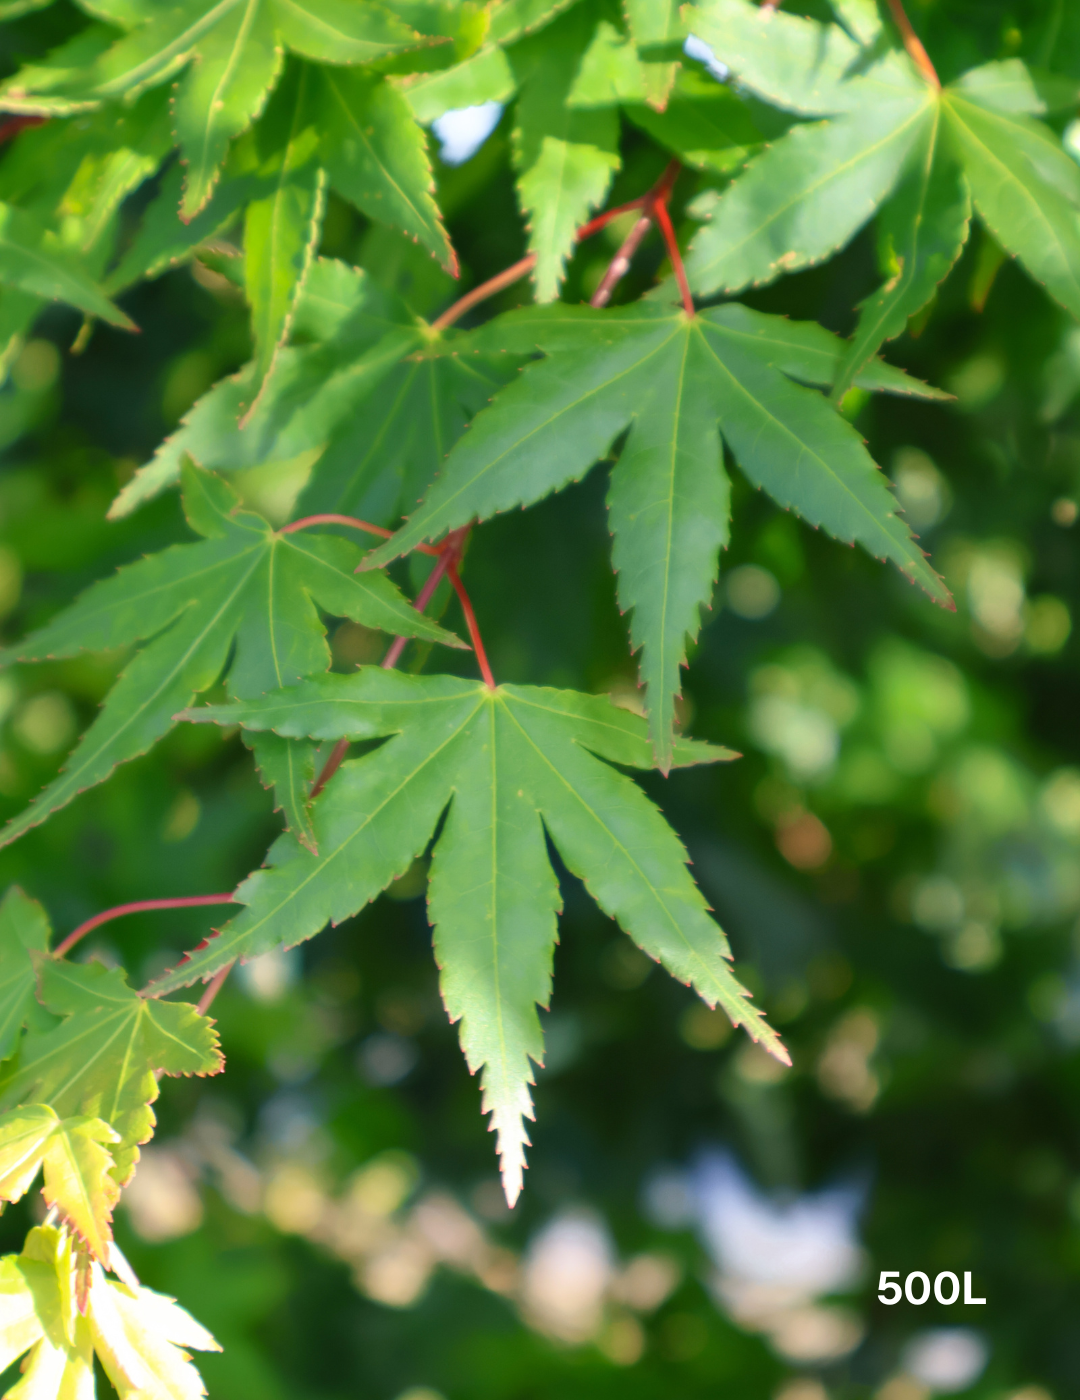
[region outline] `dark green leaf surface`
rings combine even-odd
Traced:
[[[1080,317],[1080,170],[1050,131],[1024,115],[1009,116],[974,103],[955,91],[947,93],[943,104],[949,140],[962,161],[976,210],[1000,244],[1020,261],[1049,294],[1075,316]]]
[[[940,138],[941,119],[937,114],[923,146],[916,151],[913,166],[879,217],[879,242],[888,279],[879,291],[861,306],[859,323],[832,392],[839,400],[859,373],[884,342],[902,334],[909,319],[924,307],[959,258],[967,239],[971,214],[971,200],[964,174]]]
[[[357,675],[328,677],[246,704],[190,712],[189,718],[234,722],[292,737],[396,737],[372,754],[344,765],[314,809],[317,856],[286,837],[271,852],[271,868],[252,877],[238,892],[248,909],[154,986],[160,994],[209,975],[233,959],[296,943],[355,913],[398,876],[427,845],[448,802],[451,810],[434,849],[430,904],[444,998],[473,1072],[481,1068],[485,1110],[493,1113],[508,1200],[520,1192],[533,1062],[541,1062],[542,1039],[535,1006],[548,1004],[560,893],[545,848],[544,831],[599,904],[650,955],[784,1059],[783,1048],[730,972],[727,945],[686,870],[686,851],[634,783],[598,759],[635,767],[652,766],[643,722],[602,698],[527,687],[499,687],[445,677],[412,677],[365,667]],[[715,761],[732,755],[705,745],[681,743],[674,750],[675,764]]]
[[[472,342],[454,331],[438,335],[356,269],[324,258],[311,265],[291,328],[303,344],[278,351],[273,379],[253,411],[248,410],[257,392],[255,365],[215,386],[192,408],[178,429],[118,495],[110,513],[119,518],[177,480],[185,454],[214,471],[228,471],[272,461],[291,461],[306,453],[318,459],[301,499],[301,513],[339,511],[389,525],[414,508],[472,415],[512,376],[520,362],[518,355],[502,352],[458,354]]]

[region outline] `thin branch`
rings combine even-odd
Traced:
[[[336,524],[352,528],[386,539],[392,537],[393,531],[355,517],[332,513],[324,513],[304,517],[280,527],[277,533],[287,534],[318,525]],[[421,552],[432,555],[439,555],[439,549],[433,546],[422,544],[416,547]]]
[[[653,217],[651,212],[646,212],[638,219],[620,247],[615,257],[609,266],[589,303],[590,307],[601,308],[607,305],[616,286],[629,269],[633,258],[645,236],[652,227]]]
[[[469,597],[460,579],[455,561],[450,563],[447,568],[447,574],[461,604],[474,649],[484,681],[492,689],[496,689],[496,684],[486,654],[480,634],[476,617]]]
[[[460,557],[461,543],[468,528],[452,532],[440,550],[434,551],[439,554],[439,558],[413,605],[417,611],[423,612],[432,598],[452,559]],[[391,669],[395,667],[409,639],[403,636],[395,638],[381,664],[384,669]]]
[[[654,207],[656,218],[664,238],[679,287],[684,309],[687,315],[692,317],[695,313],[694,305],[678,245],[667,208],[666,199],[662,198],[656,200]]]
[[[495,295],[531,272],[536,262],[536,254],[529,254],[500,273],[489,279],[462,297],[430,324],[433,331],[442,331],[456,322],[474,306]],[[593,235],[619,216],[633,209],[641,208],[650,196],[646,195],[606,211],[578,229],[575,235],[575,241],[580,241]]]
[[[223,967],[217,972],[206,987],[196,1007],[198,1014],[205,1015],[213,1002],[235,964],[235,960]]]
[[[941,84],[935,68],[923,44],[916,34],[904,9],[902,0],[888,0],[889,7],[906,49],[916,66],[935,90],[940,90]]]
[[[474,306],[495,295],[529,273],[536,264],[536,254],[530,254],[525,257],[464,295],[430,325],[433,331],[442,331],[456,322]]]
[[[671,160],[661,177],[640,203],[642,215],[630,231],[607,270],[599,286],[590,301],[590,306],[597,308],[607,305],[615,287],[629,269],[633,257],[652,225],[656,201],[667,197],[681,169],[680,161]]]
[[[234,893],[207,895],[138,901],[114,907],[92,917],[80,925],[59,944],[52,954],[53,958],[61,958],[88,933],[103,924],[119,917],[138,912],[222,904],[235,902]]]
[[[451,532],[441,548],[430,550],[439,557],[436,563],[413,605],[418,612],[424,612],[452,560],[459,558],[468,527]],[[320,794],[346,757],[350,742],[347,737],[338,740],[312,786],[308,801],[313,801]],[[395,638],[381,664],[384,669],[391,669],[395,667],[409,639],[401,636]]]

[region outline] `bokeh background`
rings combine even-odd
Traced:
[[[736,480],[734,540],[685,684],[684,728],[744,752],[738,764],[645,781],[687,843],[697,877],[731,936],[739,971],[785,1034],[795,1065],[785,1072],[641,956],[563,870],[565,908],[525,1195],[512,1215],[503,1203],[478,1098],[439,1001],[420,863],[365,914],[288,955],[269,955],[235,974],[215,1004],[229,1067],[223,1079],[166,1084],[155,1138],[124,1201],[118,1237],[141,1278],[186,1304],[226,1346],[200,1363],[212,1396],[238,1400],[644,1400],[738,1395],[741,1400],[923,1400],[948,1393],[988,1400],[1065,1400],[1080,1393],[1080,651],[1073,625],[1080,603],[1080,332],[979,232],[927,317],[889,351],[894,361],[954,393],[951,404],[845,400],[958,602],[947,614],[878,563],[814,533]],[[126,297],[138,338],[98,326],[84,347],[74,314],[51,312],[13,359],[0,400],[0,630],[13,639],[118,564],[188,536],[172,496],[115,525],[103,518],[111,497],[205,388],[249,355],[246,309],[222,262],[207,259]],[[239,738],[188,726],[0,855],[0,878],[43,900],[61,934],[102,908],[133,899],[227,890],[258,863],[278,824]],[[475,531],[465,569],[497,677],[608,692],[635,706],[634,670],[610,578],[602,464],[575,489]],[[0,672],[0,816],[18,811],[57,768],[125,659],[111,655]],[[446,121],[432,137],[441,195],[468,287],[522,255],[504,119],[496,108]],[[1080,77],[1080,13],[1064,1],[937,0],[912,10],[942,74],[1010,53]],[[429,316],[460,290],[408,242],[332,202],[322,252],[359,262]],[[869,231],[833,262],[747,300],[849,332],[855,304],[878,279]],[[207,932],[207,914],[188,911],[130,918],[103,928],[86,954],[123,963],[139,985]],[[982,1307],[877,1303],[881,1270],[971,1273]],[[631,127],[613,204],[647,189],[666,157]],[[576,254],[565,297],[588,298],[626,230],[618,223]],[[64,6],[5,26],[0,64],[45,48]],[[289,465],[243,474],[246,499],[274,518],[298,485]],[[381,640],[347,623],[332,638],[339,669],[379,657]],[[638,296],[665,268],[654,234],[616,299]],[[679,230],[688,237],[701,179],[687,175],[678,190]],[[27,1220],[21,1204],[0,1221],[3,1248],[18,1248]],[[528,296],[524,283],[482,309],[485,316]]]

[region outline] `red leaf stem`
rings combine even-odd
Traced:
[[[641,242],[652,227],[653,216],[651,211],[642,213],[625,239],[605,273],[596,291],[590,300],[589,305],[595,308],[601,308],[608,304],[615,287],[629,269],[633,258]]]
[[[476,617],[469,597],[459,576],[455,560],[447,565],[447,574],[461,604],[474,649],[484,681],[492,689],[496,689],[496,684],[486,654],[480,634]]]
[[[431,330],[440,331],[452,325],[474,306],[496,294],[528,274],[535,266],[536,254],[529,254],[467,293],[431,323]],[[633,209],[642,208],[654,195],[654,191],[650,192],[634,200],[605,211],[578,229],[574,240],[580,241],[593,235],[619,216]],[[673,162],[677,174],[678,162]]]
[[[461,550],[469,527],[452,531],[441,548],[424,550],[438,556],[437,561],[413,605],[417,611],[423,613],[452,561],[460,557]],[[346,737],[338,740],[312,786],[308,801],[313,801],[321,792],[340,766],[347,754],[350,741]],[[392,669],[397,663],[409,638],[398,636],[392,643],[380,665],[385,669]]]
[[[692,317],[695,313],[693,301],[674,231],[667,208],[666,196],[656,199],[653,206],[657,221],[665,241],[679,287],[684,309],[687,315]]]
[[[384,539],[391,538],[393,531],[358,518],[334,513],[324,513],[304,517],[280,527],[278,534],[287,534],[318,525],[336,524],[360,530]],[[416,547],[420,552],[436,556],[441,552],[438,547],[421,544]]]
[[[79,941],[92,930],[109,921],[129,914],[138,912],[222,904],[235,902],[234,893],[206,895],[138,901],[116,906],[94,916],[80,925],[59,944],[52,954],[53,958],[62,958]]]
[[[630,231],[607,270],[589,304],[597,308],[605,306],[609,301],[615,287],[629,269],[634,255],[652,225],[656,203],[667,198],[681,169],[680,161],[671,160],[659,180],[641,201],[635,201],[633,205],[623,207],[617,212],[622,212],[631,207],[641,207],[642,215]]]
[[[916,34],[904,9],[902,0],[888,0],[890,10],[905,47],[916,66],[934,89],[940,91],[941,83],[935,68],[923,44]]]
[[[205,1015],[219,992],[235,963],[235,959],[223,967],[217,972],[206,987],[196,1007],[198,1014]]]

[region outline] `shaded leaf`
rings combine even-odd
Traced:
[[[528,222],[528,247],[537,257],[534,275],[537,300],[543,302],[555,299],[577,229],[604,200],[615,172],[619,167],[617,113],[609,108],[577,110],[568,105],[582,52],[591,38],[593,18],[587,6],[578,6],[537,37],[523,41],[511,51],[510,60],[519,88],[512,138],[520,204]]]
[[[90,786],[107,778],[115,766],[145,751],[172,726],[174,715],[220,676],[235,641],[236,651],[229,672],[229,686],[235,694],[254,694],[329,667],[330,657],[316,603],[330,613],[397,634],[457,643],[450,635],[420,616],[386,578],[360,579],[353,572],[363,553],[357,544],[333,535],[275,533],[262,518],[240,510],[237,497],[227,485],[190,463],[185,469],[183,501],[189,524],[204,540],[150,556],[95,585],[51,623],[5,653],[5,660],[36,660],[120,647],[151,637],[122,674],[60,775],[0,833],[0,844],[9,843]]]
[[[324,69],[318,74],[318,126],[322,135],[321,156],[333,187],[370,217],[397,227],[429,250],[455,276],[458,265],[433,195],[434,182],[423,131],[414,120],[408,102],[398,89],[383,78],[356,72]]]
[[[0,283],[51,301],[61,301],[124,329],[136,329],[129,317],[111,302],[101,289],[68,252],[62,251],[52,242],[48,231],[24,211],[10,205],[0,204]]]

